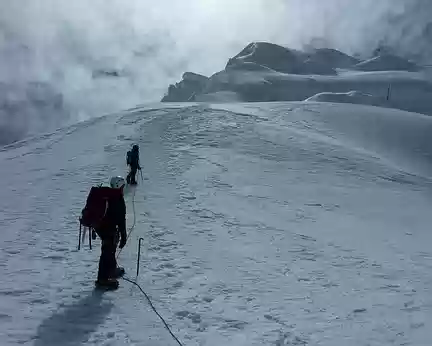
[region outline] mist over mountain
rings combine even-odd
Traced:
[[[235,0],[201,0],[169,1],[131,0],[127,2],[116,0],[75,1],[35,0],[16,1],[0,0],[0,124],[0,144],[13,141],[33,132],[46,131],[68,122],[73,122],[104,113],[117,111],[141,103],[160,100],[168,85],[178,80],[186,70],[209,75],[224,67],[229,57],[233,57],[252,41],[268,41],[294,49],[321,48],[332,48],[363,59],[373,56],[377,49],[384,50],[424,63],[432,61],[432,26],[430,17],[432,2],[425,0],[357,0],[304,1],[298,0]]]

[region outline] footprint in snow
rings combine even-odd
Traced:
[[[187,318],[191,320],[193,323],[197,323],[197,324],[201,322],[201,315],[199,315],[199,314],[187,311],[180,311],[175,313],[176,316],[181,319]]]

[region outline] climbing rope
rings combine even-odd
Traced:
[[[152,309],[162,322],[164,326],[168,331],[173,338],[178,344],[180,346],[184,346],[180,341],[175,335],[165,320],[160,314],[154,306],[149,296],[148,295],[137,282],[132,280],[125,277],[122,277],[122,279],[138,287],[138,288],[143,294],[149,303]],[[135,227],[136,223],[135,199],[136,190],[135,188],[132,197],[133,220],[133,221],[132,225],[129,230],[127,236],[126,241],[126,243],[129,238]],[[117,259],[118,258],[120,254],[123,249],[120,249],[117,255]]]
[[[150,298],[147,294],[141,287],[138,283],[125,277],[122,279],[138,287],[139,290],[143,293],[152,309],[155,313],[160,319],[164,325],[164,326],[168,331],[172,337],[178,344],[178,345],[183,346],[183,345],[180,340],[176,337],[167,323],[154,306]]]

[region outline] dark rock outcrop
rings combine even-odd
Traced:
[[[185,72],[182,77],[182,80],[174,85],[172,84],[169,86],[167,94],[163,97],[162,102],[182,102],[193,101],[195,95],[201,92],[204,88],[209,79],[208,77],[198,74],[190,72]]]
[[[320,49],[315,49],[307,53],[308,58],[304,63],[312,63],[326,66],[328,69],[333,68],[350,68],[359,63],[361,61],[351,56],[334,49],[326,48],[318,48]]]
[[[288,74],[297,74],[304,75],[308,74],[327,75],[334,75],[337,73],[333,68],[351,66],[359,62],[358,60],[335,50],[325,49],[318,49],[307,53],[292,49],[289,49],[275,44],[264,42],[255,42],[250,44],[234,57],[229,60],[225,69],[248,70],[262,70],[269,69],[278,72]]]
[[[253,42],[247,46],[238,54],[229,60],[226,66],[226,69],[231,68],[241,69],[244,65],[247,69],[250,65],[247,63],[252,63],[256,66],[261,66],[278,72],[287,73],[297,73],[301,72],[298,68],[302,60],[301,58],[302,54],[294,50],[287,49],[279,45],[263,42]]]

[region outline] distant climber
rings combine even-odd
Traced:
[[[101,239],[102,243],[99,264],[98,275],[96,285],[108,289],[116,289],[119,285],[117,278],[124,274],[124,269],[117,266],[116,255],[116,249],[118,242],[120,250],[125,246],[127,238],[126,229],[126,207],[123,192],[126,183],[123,177],[116,176],[111,178],[110,183],[110,187],[102,186],[92,187],[87,199],[86,205],[82,212],[80,220],[81,224],[94,230]]]
[[[126,162],[129,167],[130,165],[130,171],[128,175],[127,176],[126,180],[128,184],[136,185],[137,184],[136,177],[137,170],[141,170],[141,167],[139,161],[139,146],[135,144],[130,151],[127,152]]]

